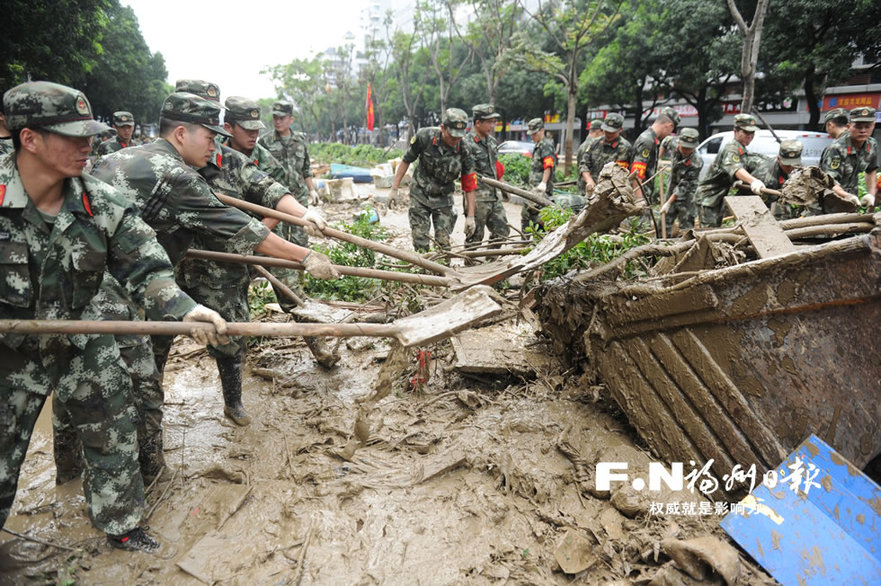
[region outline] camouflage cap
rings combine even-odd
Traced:
[[[746,131],[747,132],[754,132],[758,130],[756,123],[756,120],[752,115],[740,113],[734,116],[734,128]]]
[[[498,119],[502,116],[494,110],[494,106],[491,104],[478,104],[473,107],[472,114],[475,121],[479,120],[494,119]]]
[[[846,123],[849,119],[849,113],[843,108],[835,108],[826,112],[823,117],[823,124],[835,119],[842,119],[842,121]]]
[[[802,143],[797,140],[789,139],[781,141],[779,149],[779,162],[785,165],[796,166],[802,165],[802,161],[801,157],[803,149]]]
[[[624,122],[624,118],[621,114],[612,112],[607,114],[601,127],[604,132],[618,132],[623,128]]]
[[[443,112],[442,123],[443,127],[454,137],[461,138],[465,135],[468,124],[468,117],[465,111],[458,108],[449,108]]]
[[[162,106],[160,117],[172,120],[198,124],[218,134],[228,137],[231,135],[220,125],[219,119],[221,108],[219,104],[202,98],[195,94],[183,92],[177,92],[168,96]]]
[[[540,118],[534,118],[528,121],[527,128],[527,135],[532,135],[541,130],[544,129],[544,121]]]
[[[182,92],[191,93],[210,101],[219,102],[220,98],[220,90],[218,85],[214,83],[195,79],[181,79],[176,81],[175,88],[175,92]]]
[[[590,122],[589,129],[589,131],[592,132],[597,131],[602,129],[603,121],[599,119],[595,119]]]
[[[681,146],[688,148],[694,148],[698,145],[699,139],[699,133],[697,129],[693,128],[682,128],[678,135],[678,141]]]
[[[108,126],[93,119],[91,108],[86,96],[78,90],[51,82],[39,81],[20,84],[7,91],[3,97],[3,102],[7,126],[10,130],[19,130],[26,127],[39,128],[64,136],[81,137],[92,136],[110,130]]]
[[[876,109],[871,107],[861,107],[850,110],[850,122],[854,123],[857,122],[874,122],[875,120]]]
[[[130,112],[126,111],[118,111],[113,113],[113,126],[134,126],[134,120],[133,116]]]
[[[678,126],[680,122],[680,114],[674,108],[670,107],[666,107],[662,110],[661,114],[671,119],[674,123],[674,127]]]
[[[246,130],[258,130],[266,128],[260,118],[261,115],[259,106],[256,101],[239,96],[231,96],[225,100],[226,111],[225,116],[225,121],[234,122]]]
[[[275,101],[272,106],[272,116],[276,117],[293,116],[293,104],[289,102],[285,101]]]

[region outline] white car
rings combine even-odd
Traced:
[[[518,141],[511,140],[500,143],[498,151],[499,154],[520,154],[531,158],[535,146],[535,142]]]
[[[821,155],[823,151],[833,140],[827,133],[821,132],[794,130],[777,130],[776,133],[780,140],[798,140],[803,144],[802,161],[804,166],[819,165]],[[722,147],[733,140],[733,131],[727,131],[712,135],[701,143],[697,149],[704,163],[700,177],[703,179]],[[776,157],[779,150],[779,144],[770,131],[766,129],[761,129],[756,132],[753,140],[747,148],[748,152],[761,154],[771,157]]]

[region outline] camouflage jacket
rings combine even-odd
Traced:
[[[452,195],[455,190],[455,181],[465,175],[475,172],[473,159],[461,141],[454,147],[450,147],[443,142],[441,129],[437,127],[427,127],[419,130],[411,139],[409,147],[403,156],[403,162],[412,163],[418,159],[410,189],[410,197],[431,208],[440,208],[453,206]]]
[[[223,156],[220,174],[213,177],[208,183],[212,191],[270,208],[275,208],[282,197],[288,193],[286,188],[257,167],[254,162],[241,153],[223,144]],[[190,280],[196,279],[216,288],[242,285],[250,281],[249,271],[246,265],[219,263],[198,259],[185,259],[178,265],[178,271],[186,273]],[[226,242],[216,234],[198,233],[194,239],[192,248],[207,250],[223,250]]]
[[[857,194],[859,178],[859,172],[871,172],[878,169],[878,146],[876,141],[873,137],[869,137],[864,145],[858,150],[853,144],[849,132],[835,141],[824,151],[821,163],[821,169],[828,174],[846,191],[853,194]]]
[[[546,183],[546,193],[548,197],[553,196],[554,173],[556,165],[556,161],[555,146],[553,141],[550,137],[546,136],[541,141],[535,144],[532,157],[532,165],[529,176],[529,184],[534,187],[538,185],[542,180],[545,169],[550,168],[551,170],[549,177]]]
[[[765,157],[751,157],[746,167],[749,172],[755,177],[763,182],[767,188],[775,190],[780,190],[785,182],[788,178],[790,174],[784,172],[780,167],[777,157]],[[767,207],[771,208],[771,205],[779,199],[777,196],[765,194],[760,195]],[[782,209],[778,209],[775,213],[775,217],[779,219],[790,216],[781,214]],[[782,203],[777,206],[782,208]]]
[[[497,170],[496,166],[498,153],[498,146],[495,137],[491,135],[482,140],[472,129],[464,137],[463,142],[473,160],[475,170],[478,176],[488,177],[492,179],[497,179]],[[475,197],[476,201],[492,202],[499,199],[496,189],[488,186],[478,181]]]
[[[277,132],[273,131],[258,138],[258,144],[268,150],[281,166],[284,172],[284,180],[280,182],[288,187],[290,193],[304,205],[308,205],[308,189],[305,182],[306,177],[312,177],[311,162],[306,145],[305,137],[300,133],[292,131],[288,137],[281,137]]]
[[[131,146],[136,146],[133,140],[124,143],[116,136],[102,142],[96,149],[95,152],[98,157],[104,156]]]
[[[6,138],[0,138],[0,156],[10,153],[14,150],[11,137]]]
[[[676,201],[682,204],[691,204],[698,186],[700,172],[704,163],[696,149],[687,158],[681,154],[677,147],[671,153],[671,168],[667,191],[668,196],[676,195]]]
[[[96,177],[111,184],[140,208],[143,219],[157,232],[157,237],[175,265],[181,260],[197,235],[212,237],[223,244],[222,251],[249,255],[269,235],[269,230],[259,221],[236,209],[225,206],[213,194],[204,178],[186,164],[175,148],[166,140],[160,139],[151,144],[125,149],[102,158],[94,173]]]
[[[128,295],[153,320],[180,319],[195,306],[195,302],[175,285],[168,256],[156,240],[154,231],[140,219],[137,209],[110,186],[88,175],[67,179],[64,184],[64,202],[53,223],[49,225],[24,190],[13,155],[0,156],[0,256],[4,268],[0,276],[0,319],[101,319],[100,309],[91,303],[101,286],[105,270],[124,286]],[[25,351],[39,351],[40,359],[53,379],[63,374],[74,347],[82,350],[95,335],[41,335],[1,334],[0,342],[10,348]],[[52,388],[37,383],[34,391],[47,394]]]
[[[579,169],[577,180],[578,187],[580,193],[583,193],[586,185],[580,170],[581,161],[584,155],[596,141],[600,140],[600,138],[588,136],[579,146],[576,152],[575,158],[575,162]]]
[[[637,176],[640,182],[644,182],[656,173],[658,161],[658,153],[660,145],[660,141],[653,129],[649,127],[641,133],[633,144],[632,154],[632,160],[630,170],[637,172]],[[647,199],[651,199],[654,187],[654,181],[652,180],[643,186],[645,193],[643,194]]]
[[[610,143],[604,139],[598,140],[590,146],[583,156],[579,164],[579,173],[588,172],[595,182],[598,180],[600,172],[605,165],[610,162],[614,162],[625,169],[629,169],[632,156],[632,147],[630,142],[626,139],[620,136]]]
[[[722,205],[722,200],[729,192],[736,179],[735,175],[738,170],[745,167],[746,161],[752,156],[743,145],[736,141],[731,141],[723,147],[716,157],[707,174],[699,184],[696,196],[696,204],[707,207],[718,208]]]
[[[671,135],[666,137],[661,142],[658,155],[659,161],[668,161],[672,159],[673,153],[677,148],[678,144],[678,137]],[[663,154],[661,153],[661,149],[663,149]]]

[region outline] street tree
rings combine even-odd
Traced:
[[[743,44],[740,69],[740,73],[743,85],[741,111],[748,114],[753,107],[755,88],[755,80],[765,18],[770,0],[757,0],[752,22],[748,25],[735,4],[735,0],[727,0],[728,8],[743,38]]]

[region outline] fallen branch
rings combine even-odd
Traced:
[[[59,549],[69,551],[78,551],[74,548],[58,544],[33,537],[28,536],[3,527],[2,531],[24,540]]]

